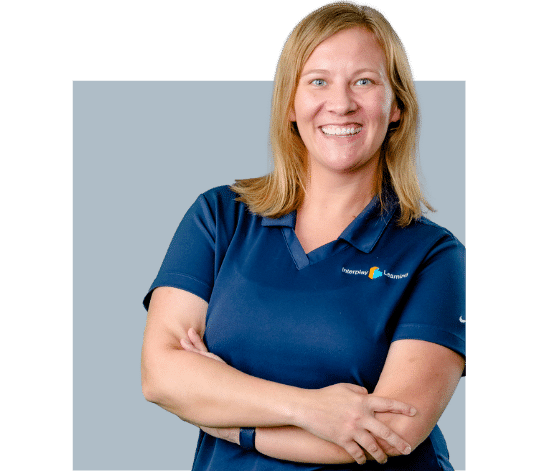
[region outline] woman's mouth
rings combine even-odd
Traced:
[[[360,125],[337,126],[335,125],[320,126],[322,131],[325,135],[333,136],[342,135],[340,136],[353,135],[357,134],[362,130],[362,126]]]

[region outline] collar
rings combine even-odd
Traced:
[[[378,196],[375,196],[362,212],[348,226],[338,238],[343,239],[364,253],[370,253],[378,241],[394,215],[396,206],[388,204],[385,209],[382,209]]]
[[[292,211],[292,212],[278,218],[262,217],[262,223],[261,221],[262,226],[272,226],[285,227],[289,227],[293,229],[295,228],[296,220],[296,211]]]
[[[398,206],[398,201],[387,198],[386,208],[382,209],[377,195],[371,201],[364,209],[349,225],[342,233],[339,238],[349,243],[359,250],[365,253],[370,253],[378,241],[380,237],[391,220]],[[275,219],[266,217],[262,217],[261,226],[284,227],[295,228],[296,218],[296,211]]]

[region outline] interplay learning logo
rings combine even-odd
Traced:
[[[376,279],[384,276],[388,278],[396,280],[406,278],[408,277],[409,273],[398,274],[394,274],[387,272],[385,268],[381,272],[379,268],[375,266],[368,270],[364,269],[348,269],[342,266],[342,272],[347,274],[354,275],[363,275],[368,276],[371,280]]]
[[[370,279],[375,279],[381,277],[383,274],[384,273],[380,271],[378,267],[371,267],[369,271],[369,275],[368,275]]]

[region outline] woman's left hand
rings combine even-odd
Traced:
[[[180,344],[184,350],[203,355],[203,356],[214,359],[223,363],[227,363],[218,356],[209,352],[203,341],[195,330],[192,327],[188,332],[188,339],[181,339]],[[201,426],[200,429],[206,433],[216,438],[219,438],[239,445],[239,438],[240,428],[214,428]]]
[[[206,357],[211,358],[226,364],[220,357],[214,354],[209,352],[206,346],[202,340],[197,332],[191,327],[188,331],[188,339],[182,338],[180,341],[182,348],[187,351],[200,354]]]

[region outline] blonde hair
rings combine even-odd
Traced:
[[[347,2],[337,2],[322,7],[309,14],[297,25],[288,38],[282,51],[276,71],[271,110],[270,139],[275,170],[262,177],[236,181],[232,188],[239,196],[237,200],[246,203],[252,212],[274,218],[282,216],[300,207],[304,198],[306,175],[306,148],[290,115],[302,69],[312,52],[321,42],[340,31],[355,27],[364,27],[374,34],[385,53],[388,77],[401,115],[399,122],[391,123],[381,148],[376,187],[382,206],[386,205],[386,188],[391,187],[399,199],[401,214],[397,224],[405,226],[422,215],[422,204],[432,211],[433,209],[423,196],[417,178],[416,167],[419,121],[419,109],[408,59],[401,41],[389,23],[380,12],[370,7],[357,5]]]

